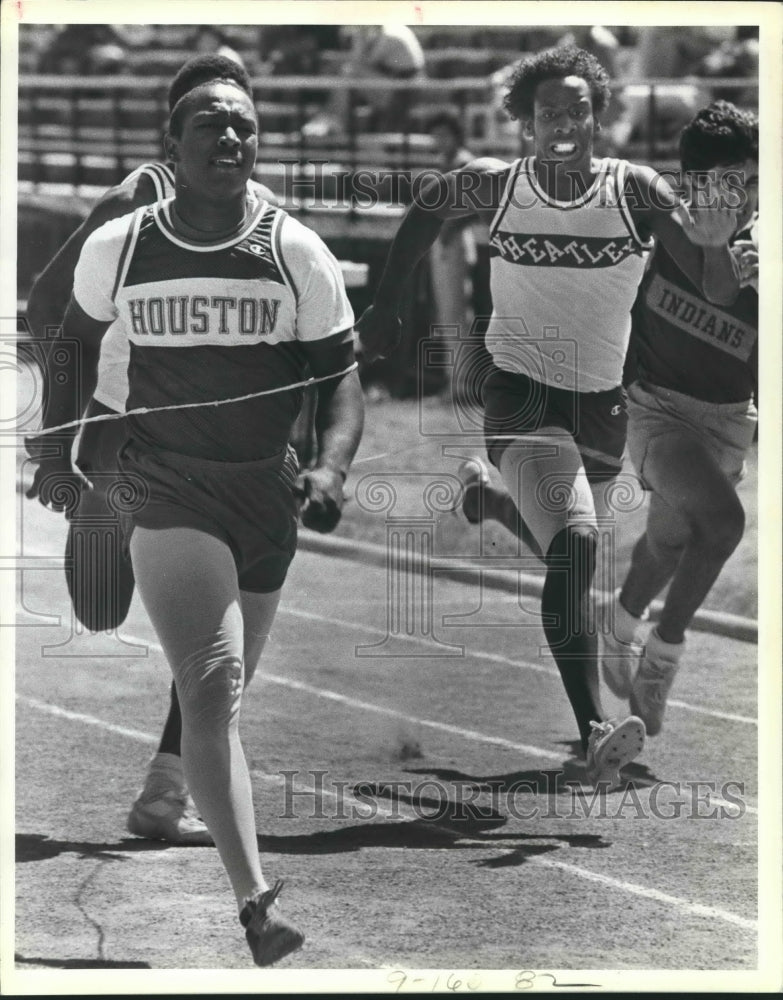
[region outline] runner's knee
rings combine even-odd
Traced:
[[[560,566],[565,559],[569,564],[578,565],[585,569],[594,569],[598,543],[598,530],[596,524],[582,522],[567,525],[555,535],[548,550],[546,560],[548,564],[555,563]]]
[[[703,547],[709,550],[710,554],[717,558],[727,559],[734,551],[742,538],[745,526],[745,515],[741,503],[735,498],[733,502],[728,502],[714,509],[702,512],[695,524],[695,530]]]
[[[243,659],[227,648],[225,641],[217,640],[207,644],[182,660],[175,668],[175,680],[184,723],[198,731],[199,735],[207,736],[212,732],[225,734],[226,728],[237,720],[243,685]]]
[[[679,559],[685,547],[687,541],[685,537],[668,535],[664,532],[647,530],[647,545],[652,556],[660,562],[667,564]]]
[[[647,546],[652,556],[658,560],[666,563],[679,558],[692,536],[693,532],[693,527],[688,521],[677,515],[671,516],[665,511],[653,507],[652,501],[645,534]]]

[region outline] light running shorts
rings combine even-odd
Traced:
[[[695,437],[711,452],[730,481],[735,484],[745,477],[746,470],[746,454],[753,440],[758,417],[756,408],[752,400],[729,403],[708,402],[645,382],[635,381],[627,388],[628,404],[628,450],[635,468],[643,483],[650,442],[662,435],[673,435]]]

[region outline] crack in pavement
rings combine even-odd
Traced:
[[[97,934],[97,959],[102,962],[106,961],[105,947],[106,937],[102,925],[91,917],[82,901],[85,892],[95,880],[102,867],[110,859],[99,859],[94,867],[81,882],[74,899],[74,903],[85,919],[95,930]]]

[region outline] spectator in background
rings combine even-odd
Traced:
[[[757,29],[750,29],[756,34],[749,36],[737,29],[737,38],[725,40],[702,60],[697,71],[699,75],[709,78],[757,79],[758,75],[759,45]],[[758,108],[758,86],[740,88],[730,86],[711,87],[713,99],[730,101],[741,107]]]
[[[630,79],[667,78],[674,82],[655,87],[656,136],[662,139],[674,138],[693,117],[699,109],[710,102],[710,90],[700,79],[702,61],[723,43],[733,40],[735,31],[734,27],[711,25],[685,27],[672,25],[640,28],[637,49],[629,69]],[[646,138],[649,127],[650,87],[645,84],[631,84],[624,89],[623,97],[628,109],[631,137]]]
[[[425,76],[425,58],[423,50],[413,31],[405,25],[364,26],[358,33],[351,67],[354,75],[361,77],[378,77],[398,81],[422,81]],[[373,118],[369,125],[380,131],[400,131],[406,127],[408,112],[418,96],[418,91],[414,89],[383,89],[377,90],[367,89],[365,96],[373,111]]]
[[[54,37],[50,45],[42,54],[38,68],[39,72],[61,75],[81,76],[110,75],[122,72],[125,67],[125,40],[113,25],[91,24],[80,25],[72,24],[63,26]]]
[[[330,70],[324,65],[323,52],[340,49],[340,27],[336,25],[270,25],[261,27],[259,31],[259,64],[257,72],[259,76],[281,76],[292,75],[317,76]],[[329,90],[321,88],[304,88],[297,92],[305,103],[318,105],[320,110],[329,100]],[[268,99],[274,101],[292,100],[293,91],[273,88],[267,92]]]
[[[322,53],[326,50],[336,50],[340,48],[340,27],[336,25],[264,25],[259,32],[259,42],[260,72],[266,75],[317,75],[323,71]]]
[[[351,51],[342,70],[343,76],[364,80],[375,78],[396,81],[418,82],[425,78],[425,58],[423,50],[413,31],[405,25],[390,24],[386,25],[357,26],[351,30]],[[418,97],[418,87],[400,89],[367,87],[360,90],[360,99],[369,106],[370,114],[366,127],[375,131],[403,131],[407,128],[409,110]],[[348,122],[349,100],[348,89],[335,91],[326,111],[328,128],[346,129]]]
[[[204,25],[198,27],[189,38],[186,46],[196,54],[216,54],[233,60],[241,65],[245,65],[241,55],[229,44],[229,40],[226,34],[218,28],[212,25]]]

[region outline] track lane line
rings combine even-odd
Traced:
[[[369,626],[286,606],[281,603],[277,613],[285,613],[304,619],[380,636],[387,634],[381,628]],[[503,655],[472,649],[463,659],[470,657],[513,667],[519,669],[527,669],[548,675],[559,680],[559,673],[555,667],[534,663],[521,659],[511,659]],[[750,717],[710,709],[671,699],[667,705],[684,709],[696,713],[719,719],[757,726],[757,720]],[[426,646],[428,642],[416,636],[397,634],[394,639]]]
[[[758,932],[759,926],[758,920],[742,917],[729,911],[705,905],[640,885],[594,872],[568,863],[540,857],[529,861],[543,867],[558,869],[592,882],[681,909],[693,915],[700,916],[711,920],[720,919],[747,930]]]
[[[288,606],[281,602],[277,612],[307,620],[335,626],[370,635],[383,637],[387,634],[382,628],[349,621]],[[453,658],[465,659],[469,657],[518,669],[524,669],[547,675],[559,680],[559,674],[555,666],[537,663],[522,659],[512,659],[503,655],[480,650],[471,650],[466,656]],[[716,719],[758,727],[757,719],[739,714],[710,709],[675,699],[669,699],[668,706]],[[417,636],[397,634],[394,639],[415,645],[428,646],[428,642]],[[25,552],[29,555],[44,555],[34,546],[26,546]],[[124,636],[130,641],[143,642],[130,636]],[[148,641],[147,645],[156,646]],[[61,564],[64,557],[59,557]]]
[[[318,698],[332,701],[352,709],[373,713],[449,734],[455,737],[501,748],[560,763],[564,760],[562,752],[553,752],[540,747],[520,743],[496,736],[434,720],[417,717],[397,709],[359,700],[334,691],[259,670],[256,676],[268,682]],[[736,804],[713,795],[711,802],[720,807],[734,808]],[[58,708],[60,713],[75,720],[80,718],[79,714]],[[745,812],[758,816],[758,808],[745,803]],[[156,642],[150,641],[146,645],[162,654],[162,647]],[[140,642],[146,641],[134,636],[127,636],[131,641]],[[116,727],[119,732],[123,727]]]
[[[666,893],[656,889],[601,874],[573,864],[540,857],[532,857],[526,863],[548,868],[558,869],[581,879],[669,906],[699,917],[712,920],[718,919],[749,931],[758,932],[758,921],[743,917],[732,912]],[[73,712],[28,696],[17,695],[17,700],[30,707],[58,718],[90,725],[145,743],[156,743],[157,739],[151,734],[139,730],[118,726],[87,714]],[[387,818],[420,819],[418,815],[403,802],[395,802],[394,810],[376,802],[377,812]],[[320,789],[321,793],[334,799],[342,798],[366,807],[367,803],[355,797],[349,792],[341,791],[340,795],[327,789]],[[281,784],[284,780],[283,776],[252,770],[252,774],[270,784]],[[489,849],[497,847],[497,843],[476,841]],[[301,787],[310,795],[314,794],[310,785]]]

